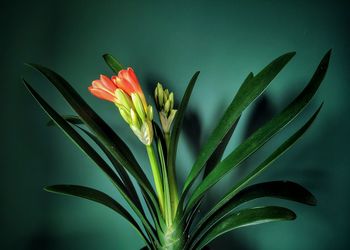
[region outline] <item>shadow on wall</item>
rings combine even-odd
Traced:
[[[295,171],[294,162],[289,161],[283,165],[283,173],[284,179],[296,180],[298,182],[302,181],[301,184],[312,188],[311,190],[315,193],[323,186],[326,174],[325,170],[319,167],[319,166],[325,163],[316,161],[321,158],[314,157],[313,160],[315,160],[312,166],[301,163],[302,166],[301,171]],[[262,126],[276,114],[277,109],[272,103],[268,96],[264,94],[256,101],[250,114],[249,115],[247,124],[242,141],[249,137],[252,133]],[[199,152],[201,143],[200,141],[202,130],[199,119],[199,115],[195,111],[191,110],[187,114],[185,123],[184,124],[184,133],[187,140],[193,148],[193,153],[195,157]],[[235,249],[246,250],[255,250],[256,248],[251,246],[248,241],[234,232],[232,232],[220,237],[220,240],[213,241],[210,245],[212,249],[232,249],[233,245]],[[218,200],[217,196],[210,192],[206,197],[201,209],[201,211],[208,211],[212,206],[208,204],[215,204]],[[297,154],[299,154],[302,159],[307,158],[309,145],[301,143],[297,145]],[[244,167],[238,168],[234,175],[234,180],[247,174],[252,169],[248,167]],[[280,179],[281,175],[273,176],[271,180]],[[312,141],[312,145],[317,145],[318,141]],[[249,160],[243,163],[245,165],[250,165]],[[285,102],[282,106],[284,107],[289,104]],[[317,216],[322,216],[322,214],[318,214]],[[319,210],[315,210],[314,212],[321,211]]]
[[[27,244],[24,249],[31,250],[44,249],[42,250],[51,249],[57,249],[58,243],[55,239],[55,238],[52,234],[52,232],[48,227],[43,227],[30,237]]]

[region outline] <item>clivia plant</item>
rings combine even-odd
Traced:
[[[248,207],[249,202],[258,198],[269,197],[293,201],[309,205],[316,205],[316,199],[308,190],[296,183],[288,181],[274,181],[252,184],[251,182],[292,146],[308,130],[320,111],[322,104],[307,121],[250,172],[232,185],[225,195],[204,214],[198,213],[205,197],[212,187],[231,171],[238,168],[246,160],[289,123],[298,116],[314,96],[326,74],[331,52],[330,50],[323,58],[308,84],[292,102],[279,113],[252,134],[223,159],[223,153],[244,110],[257,98],[262,94],[270,83],[295,54],[294,52],[285,54],[274,60],[257,74],[250,73],[246,78],[216,126],[201,149],[183,185],[179,186],[176,176],[176,159],[179,136],[183,125],[185,111],[199,72],[193,75],[178,107],[174,107],[174,94],[159,83],[155,86],[154,96],[156,108],[152,107],[147,100],[133,68],[125,68],[110,54],[103,55],[105,61],[115,74],[111,78],[102,74],[98,80],[94,80],[88,90],[96,97],[115,104],[121,116],[144,146],[148,154],[149,162],[139,162],[128,146],[118,135],[81,97],[66,80],[48,68],[34,64],[29,65],[44,75],[58,90],[76,113],[76,115],[63,116],[58,113],[23,79],[24,85],[51,119],[51,123],[60,128],[105,174],[125,200],[129,207],[125,207],[112,197],[98,190],[88,187],[76,185],[55,185],[46,187],[45,191],[80,197],[97,202],[113,210],[130,222],[145,244],[144,249],[202,249],[220,235],[241,227],[276,221],[296,219],[295,213],[288,208],[277,206]],[[149,180],[143,170],[151,167],[154,180]],[[102,150],[104,157],[96,151],[96,146]],[[86,136],[92,139],[94,146],[86,140]],[[159,116],[159,125],[153,118]],[[135,212],[133,217],[129,211]]]

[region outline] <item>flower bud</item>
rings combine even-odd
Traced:
[[[166,114],[168,114],[170,110],[170,100],[168,99],[165,104],[164,106],[164,110]]]
[[[146,145],[151,145],[153,138],[153,130],[152,125],[150,121],[144,121],[141,127],[130,125],[130,127],[141,142]]]
[[[162,92],[164,91],[162,85],[159,83],[157,83],[157,87],[155,89],[155,99],[157,110],[160,106],[161,108],[163,104],[164,93]]]
[[[107,76],[101,75],[99,80],[94,80],[88,90],[95,96],[101,99],[112,102],[117,106],[122,117],[129,125],[135,134],[145,145],[149,145],[152,143],[153,135],[153,129],[152,125],[153,113],[152,107],[148,105],[145,97],[138,80],[133,69],[129,67],[130,68],[124,69],[119,71],[117,76],[113,76],[109,79]],[[163,105],[163,89],[161,85],[159,87],[155,92],[155,96],[161,98],[161,105]]]
[[[119,110],[120,113],[123,119],[129,124],[132,122],[131,115],[130,117],[130,112],[125,108],[124,107],[120,107]]]
[[[130,114],[131,120],[130,118],[131,122],[129,124],[133,125],[134,126],[139,127],[140,125],[139,126],[139,121],[137,115],[133,109],[130,109]]]
[[[170,100],[170,110],[172,110],[174,106],[174,95],[172,91],[169,96],[168,100]]]
[[[140,97],[137,93],[132,93],[131,96],[131,98],[137,113],[143,122],[146,118],[146,115],[143,104]]]
[[[159,113],[159,115],[163,130],[165,133],[169,133],[171,125],[177,111],[173,109],[174,105],[174,94],[167,89],[164,89],[162,85],[158,82],[157,85],[155,89],[155,101],[157,109]]]
[[[153,109],[151,105],[149,105],[147,111],[147,116],[149,120],[153,120]]]

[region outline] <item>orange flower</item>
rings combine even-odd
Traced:
[[[91,93],[98,98],[112,102],[117,106],[123,119],[128,123],[133,131],[144,145],[149,145],[152,143],[153,135],[152,123],[153,115],[153,111],[151,106],[147,104],[145,97],[138,80],[132,68],[129,67],[125,70],[121,70],[118,72],[118,76],[113,76],[110,78],[104,75],[100,75],[100,79],[93,81],[91,86],[88,88]]]
[[[144,109],[147,110],[147,103],[144,95],[138,80],[135,74],[133,68],[129,67],[125,70],[121,70],[118,72],[118,76],[112,76],[111,79],[114,82],[118,88],[122,90],[128,95],[132,98],[133,94],[137,94],[140,98]]]
[[[133,93],[137,93],[140,97],[144,108],[147,109],[147,103],[144,95],[138,80],[135,74],[133,69],[130,67],[125,70],[121,70],[118,72],[118,76],[112,76],[111,79],[104,75],[100,75],[100,79],[92,81],[92,85],[88,88],[91,93],[97,97],[111,102],[118,103],[118,99],[115,92],[118,88],[123,91],[130,97],[131,97]]]
[[[142,94],[142,90],[140,86],[139,82],[135,74],[133,68],[129,67],[125,70],[121,70],[118,72],[118,76],[112,76],[111,80],[115,83],[117,87],[121,89],[125,92],[126,92],[130,97],[132,93],[135,93]]]
[[[117,98],[116,97],[115,92],[117,88],[116,84],[110,79],[106,76],[101,74],[99,80],[94,80],[91,86],[87,88],[92,94],[101,99],[103,99],[112,102],[117,102]]]

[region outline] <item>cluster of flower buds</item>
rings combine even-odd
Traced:
[[[118,71],[118,76],[113,76],[109,79],[107,76],[101,75],[99,80],[95,80],[89,88],[90,92],[97,97],[114,103],[118,108],[120,113],[123,118],[129,125],[132,130],[142,143],[146,145],[151,145],[153,138],[153,126],[152,128],[153,113],[152,106],[148,105],[138,80],[132,68],[129,67],[125,70]]]
[[[164,89],[162,85],[158,82],[156,87],[154,93],[157,110],[158,110],[161,123],[164,133],[168,133],[170,132],[170,128],[175,116],[177,110],[173,109],[174,105],[174,94],[167,89]]]

